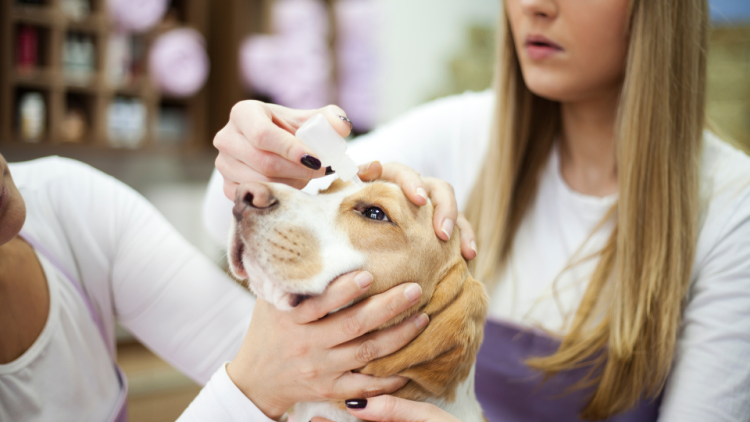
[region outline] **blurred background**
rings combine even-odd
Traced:
[[[59,0],[0,0],[0,152],[12,163],[54,154],[81,160],[127,183],[151,201],[180,232],[219,265],[223,265],[223,251],[202,231],[200,206],[216,153],[211,144],[214,134],[227,122],[231,106],[244,99],[259,99],[297,108],[315,108],[334,103],[344,108],[354,123],[355,134],[362,134],[423,102],[464,91],[488,89],[492,79],[496,18],[500,0]],[[713,26],[710,36],[708,114],[716,131],[747,150],[750,146],[750,0],[710,0]],[[200,389],[121,331],[118,357],[130,381],[129,409],[132,421],[173,421]]]

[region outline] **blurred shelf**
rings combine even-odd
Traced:
[[[22,70],[15,69],[12,74],[11,83],[18,86],[25,86],[37,88],[49,88],[52,86],[53,76],[53,72],[49,69],[42,69]]]
[[[25,23],[39,25],[50,26],[62,22],[62,19],[56,9],[49,5],[24,5],[14,4],[11,9],[10,17],[12,22]]]
[[[106,20],[105,16],[101,14],[92,14],[81,20],[67,20],[67,29],[80,32],[94,32],[98,31],[103,27]]]
[[[106,11],[107,0],[89,0],[91,13],[77,21],[64,13],[61,1],[49,0],[41,5],[23,5],[14,0],[0,0],[0,148],[19,151],[22,155],[33,152],[37,154],[68,153],[77,154],[84,149],[99,153],[110,150],[119,154],[129,149],[112,147],[108,139],[109,111],[112,104],[119,98],[123,97],[139,101],[146,113],[144,125],[145,134],[142,145],[135,149],[141,153],[165,154],[169,155],[192,154],[196,151],[211,151],[211,138],[207,132],[208,96],[206,87],[189,98],[163,97],[145,72],[148,67],[148,51],[157,37],[166,31],[180,27],[189,27],[199,31],[207,38],[209,0],[173,0],[170,4],[170,15],[164,21],[144,33],[132,36],[135,40],[129,47],[140,52],[132,65],[136,77],[124,86],[111,87],[107,79],[108,51],[115,28]],[[20,142],[19,109],[20,94],[31,91],[41,91],[45,102],[45,137],[39,145]],[[80,78],[66,74],[64,68],[64,46],[71,33],[89,37],[94,49],[93,73],[88,77]],[[164,102],[184,107],[190,129],[184,139],[170,139],[166,146],[156,138],[156,123],[159,118],[159,107]],[[71,144],[63,142],[67,122],[71,122],[67,102],[71,96],[85,96],[85,100],[74,106],[85,115],[87,126],[81,143]],[[36,69],[19,70],[16,65],[18,40],[24,25],[30,25],[36,29],[33,42],[36,47]]]

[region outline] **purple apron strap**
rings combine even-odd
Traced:
[[[524,361],[530,357],[552,355],[560,345],[558,340],[541,331],[519,327],[510,323],[488,320],[484,331],[484,341],[477,356],[476,369],[476,393],[488,422],[533,422],[537,421],[580,422],[578,415],[588,401],[592,390],[576,390],[569,393],[567,389],[585,376],[589,368],[582,368],[557,374],[543,383],[543,375],[527,366]],[[655,400],[643,400],[628,412],[608,418],[608,422],[653,422],[657,420],[659,407],[661,400],[661,396]]]
[[[127,379],[125,375],[116,363],[114,351],[107,340],[103,324],[100,316],[94,307],[89,297],[79,282],[57,258],[42,244],[24,230],[18,235],[22,238],[41,254],[71,283],[78,292],[89,310],[90,315],[97,327],[103,342],[112,359],[121,389],[115,408],[108,419],[108,422],[127,422],[127,394],[128,388]]]

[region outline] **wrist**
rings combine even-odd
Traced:
[[[270,399],[262,392],[265,390],[262,385],[257,385],[255,381],[257,377],[247,375],[250,371],[237,362],[233,361],[227,365],[226,371],[230,379],[241,392],[262,412],[269,418],[275,420],[279,420],[292,405],[286,405],[278,400]]]

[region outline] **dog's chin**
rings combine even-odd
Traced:
[[[272,304],[278,309],[284,311],[288,311],[300,305],[305,300],[313,296],[312,294],[288,292],[280,285],[281,283],[272,280],[266,277],[261,276],[251,278],[248,284],[250,288],[257,297],[266,301]]]

